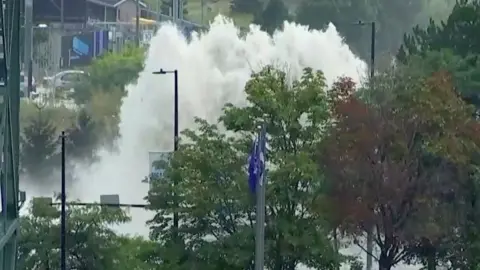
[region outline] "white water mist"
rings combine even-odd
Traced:
[[[252,26],[247,34],[242,35],[232,22],[222,17],[218,17],[207,32],[193,38],[189,43],[174,25],[168,24],[162,26],[151,41],[144,69],[140,74],[137,83],[128,86],[128,94],[123,100],[120,115],[120,137],[117,142],[119,153],[100,151],[100,162],[87,169],[83,168],[75,172],[80,180],[69,191],[69,195],[85,201],[98,201],[100,194],[119,194],[122,203],[143,203],[149,186],[140,182],[148,173],[148,151],[168,151],[173,149],[173,75],[153,75],[151,71],[177,69],[179,73],[180,130],[193,127],[194,117],[200,117],[212,121],[216,121],[225,103],[243,104],[245,102],[244,87],[252,72],[258,71],[267,64],[272,64],[287,67],[291,76],[298,79],[305,67],[322,70],[329,84],[340,76],[346,75],[359,82],[366,70],[366,65],[353,54],[331,24],[325,31],[311,31],[306,27],[291,23],[286,23],[283,30],[276,32],[272,38],[256,26]],[[123,225],[118,229],[124,233],[147,235],[149,230],[145,223],[153,215],[142,210],[131,209],[133,221],[129,224]]]

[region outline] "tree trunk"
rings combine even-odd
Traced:
[[[371,254],[373,254],[373,228],[370,228],[367,232],[367,239],[366,248],[367,252],[366,257],[366,270],[372,270],[373,262],[373,258]]]
[[[385,252],[383,251],[382,251],[379,258],[379,270],[391,270],[392,266],[392,262]]]
[[[430,270],[436,270],[436,257],[434,252],[433,254],[429,254],[427,258],[427,269]]]
[[[339,245],[338,234],[337,228],[334,228],[333,233],[333,241],[334,249],[336,256],[340,257],[339,249]],[[340,265],[337,265],[335,269],[338,270],[340,270]]]

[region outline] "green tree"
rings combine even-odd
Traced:
[[[94,152],[96,148],[98,141],[97,135],[95,133],[96,129],[95,124],[90,116],[84,108],[78,114],[76,126],[73,127],[67,132],[69,145],[68,148],[68,154],[75,159],[80,160],[86,160],[91,162],[94,158]]]
[[[266,267],[270,269],[294,269],[300,263],[323,269],[335,269],[339,262],[327,235],[330,229],[322,216],[311,211],[312,204],[322,195],[323,176],[318,170],[314,159],[316,143],[321,140],[323,128],[329,120],[329,115],[325,91],[326,85],[323,73],[306,69],[301,79],[290,84],[284,72],[268,67],[252,76],[245,89],[250,106],[240,108],[228,103],[219,122],[230,132],[235,132],[236,136],[230,136],[219,130],[217,125],[197,119],[198,131],[187,130],[183,132],[184,140],[179,151],[175,153],[170,163],[166,164],[164,176],[153,183],[148,199],[152,209],[158,212],[150,223],[153,237],[165,246],[171,241],[171,214],[177,210],[181,219],[178,238],[185,240],[184,246],[176,246],[184,252],[177,253],[175,264],[179,261],[185,261],[183,269],[192,269],[191,262],[201,269],[252,269],[254,241],[254,205],[247,187],[246,162],[253,135],[261,121],[266,121],[268,136],[268,171],[266,175],[267,188]]]
[[[230,6],[232,11],[238,13],[243,13],[256,14],[263,9],[263,5],[261,1],[259,0],[231,0],[231,6]]]
[[[77,113],[74,109],[61,105],[52,106],[49,104],[41,104],[41,99],[40,101],[32,102],[28,100],[21,100],[20,105],[20,127],[21,133],[26,128],[32,119],[37,118],[41,114],[43,118],[48,119],[57,130],[58,131],[65,130],[71,127],[76,121]]]
[[[119,114],[121,105],[121,100],[124,95],[123,90],[117,90],[110,92],[95,91],[92,95],[91,98],[85,106],[85,108],[91,116],[91,120],[93,121],[95,129],[95,133],[99,144],[106,146],[111,146],[113,141],[118,135]]]
[[[96,59],[87,69],[89,76],[77,86],[71,96],[78,105],[84,105],[90,100],[93,93],[100,91],[109,93],[118,90],[125,91],[126,85],[133,82],[138,78],[138,74],[143,68],[145,56],[145,52],[143,48],[139,48],[132,46],[127,46],[119,53],[109,53],[100,58]]]
[[[446,264],[453,265],[457,268],[473,269],[473,265],[477,265],[480,258],[477,254],[480,242],[477,226],[472,224],[477,224],[480,219],[478,215],[479,193],[480,192],[478,178],[475,167],[479,160],[475,157],[471,161],[473,169],[469,169],[470,172],[456,177],[460,183],[454,193],[438,200],[437,209],[432,213],[436,215],[435,224],[447,232],[441,238],[420,241],[414,245],[415,254],[432,269],[438,264]],[[448,72],[452,77],[452,82],[464,101],[475,106],[477,118],[480,106],[480,99],[477,91],[480,79],[478,65],[478,58],[473,55],[464,57],[454,53],[451,48],[429,51],[419,54],[409,55],[406,59],[406,69],[421,76],[427,76],[438,71]],[[446,217],[455,217],[453,222],[445,223]]]
[[[423,55],[430,51],[436,51],[448,48],[456,55],[463,57],[473,54],[476,55],[480,53],[480,42],[476,34],[480,28],[480,16],[478,15],[480,11],[480,2],[476,0],[471,1],[467,0],[459,0],[446,20],[438,25],[433,19],[425,29],[418,25],[413,28],[413,33],[404,37],[404,43],[401,47],[397,56],[401,61],[405,61],[408,55]]]
[[[107,145],[111,145],[112,141],[118,134],[118,116],[121,104],[121,100],[126,93],[126,86],[136,80],[140,71],[143,69],[143,64],[146,51],[142,48],[137,48],[133,46],[126,46],[126,48],[119,53],[108,53],[103,57],[95,60],[87,69],[89,76],[77,86],[71,96],[77,105],[84,107],[89,117],[89,129],[95,129],[96,139],[100,143]],[[75,120],[72,126],[78,126]],[[69,125],[68,129],[72,128]]]
[[[355,95],[355,87],[351,80],[345,79],[336,84],[331,92],[332,96],[332,110],[335,120],[325,141],[321,156],[323,167],[330,181],[331,197],[342,222],[342,228],[355,236],[374,227],[376,232],[375,241],[380,250],[378,259],[380,269],[389,269],[412,253],[411,244],[423,241],[434,243],[450,231],[454,219],[454,215],[439,215],[441,197],[455,189],[462,180],[452,181],[452,179],[463,179],[461,172],[469,169],[471,156],[480,149],[480,142],[477,137],[478,124],[472,117],[473,108],[464,102],[457,94],[448,74],[444,72],[435,73],[426,78],[410,69],[403,71],[398,69],[394,77],[389,77],[389,84],[377,84],[376,90],[388,95],[382,95],[372,104],[366,104]],[[441,226],[438,217],[442,217],[449,226]],[[378,86],[391,88],[379,90]]]
[[[23,131],[21,139],[21,167],[24,172],[31,177],[34,177],[35,181],[44,181],[50,174],[55,165],[56,159],[58,151],[58,135],[56,128],[42,110],[38,110],[36,115],[31,117]]]
[[[70,269],[88,270],[92,269],[145,270],[155,269],[152,253],[156,246],[154,243],[140,238],[131,238],[118,235],[110,228],[114,225],[125,223],[131,219],[120,208],[110,208],[96,206],[86,207],[68,206],[67,211],[67,238],[68,264]],[[59,210],[55,207],[50,206],[44,199],[38,198],[32,201],[29,210],[29,214],[21,218],[22,229],[19,236],[18,269],[59,269],[59,250],[60,244],[59,229]]]
[[[441,50],[437,50],[425,52],[423,55],[411,55],[406,60],[406,66],[410,69],[414,70],[420,74],[427,75],[437,71],[444,71],[448,72],[452,75],[452,79],[457,91],[467,103],[474,105],[477,109],[480,109],[480,96],[477,88],[480,86],[480,68],[478,70],[479,60],[475,55],[464,57],[454,53],[451,49],[443,49]]]
[[[289,12],[284,3],[283,0],[270,0],[264,10],[259,14],[255,16],[254,23],[260,25],[261,25],[262,29],[267,32],[271,34],[277,29],[282,27],[284,21],[289,20]]]
[[[375,11],[376,4],[369,4],[370,1],[334,1],[308,0],[301,3],[296,13],[296,21],[301,24],[306,25],[314,29],[325,29],[329,23],[334,23],[341,35],[345,37],[346,43],[350,45],[355,53],[368,60],[369,46],[369,29],[365,27],[361,27],[353,24],[359,20],[368,21],[372,21],[375,17]]]
[[[480,1],[465,1],[461,0],[457,2],[449,17],[440,24],[436,24],[432,21],[424,30],[419,25],[413,29],[413,34],[404,36],[404,43],[397,56],[399,60],[411,66],[417,66],[417,71],[426,72],[436,69],[448,70],[453,74],[455,86],[466,102],[473,104],[476,108],[477,118],[480,106],[480,96],[478,90],[479,75],[478,62],[478,39],[475,33],[479,30],[479,21]],[[480,236],[477,225],[480,219],[478,215],[479,195],[480,191],[477,173],[470,173],[465,176],[461,185],[455,194],[455,199],[443,204],[453,208],[450,215],[455,216],[457,222],[452,226],[452,230],[445,241],[439,243],[435,246],[435,250],[446,250],[442,254],[438,254],[438,259],[448,263],[456,268],[475,269],[479,264],[480,258],[479,254]],[[478,161],[478,156],[472,159],[474,169]],[[420,251],[419,256],[423,255]]]
[[[371,36],[369,27],[355,25],[359,20],[367,22],[375,21],[377,29],[376,38],[376,53],[379,60],[384,57],[390,62],[391,60],[390,55],[394,55],[397,51],[402,41],[402,35],[413,27],[418,17],[429,0],[410,0],[402,1],[386,0],[382,1],[370,0],[363,1],[347,0],[336,0],[332,1],[318,0],[307,0],[302,1],[296,13],[296,21],[315,29],[324,29],[329,23],[333,23],[339,32],[345,39],[346,43],[351,47],[354,53],[365,59],[370,59],[370,50]]]
[[[173,1],[176,1],[174,0],[161,0],[161,13],[167,15],[169,15],[173,6]],[[188,15],[188,10],[187,8],[188,2],[187,0],[183,0],[183,15],[186,16]]]
[[[411,65],[412,59],[414,63],[421,67],[417,70],[425,69],[429,70],[442,68],[453,73],[455,77],[455,83],[458,88],[459,93],[463,96],[466,101],[480,108],[480,96],[478,90],[478,83],[480,79],[478,65],[479,60],[478,55],[480,52],[477,47],[478,43],[476,33],[479,29],[480,16],[478,15],[480,10],[480,1],[458,1],[447,20],[438,25],[433,21],[424,29],[417,25],[413,30],[412,35],[405,35],[404,42],[396,57],[402,62]]]
[[[118,253],[118,257],[122,259],[123,263],[115,268],[115,270],[143,270],[158,269],[161,267],[162,263],[159,256],[160,249],[158,244],[152,241],[146,240],[141,237],[135,237],[119,236],[117,241],[120,249]]]

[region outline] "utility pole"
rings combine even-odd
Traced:
[[[173,22],[176,22],[178,18],[178,0],[172,0],[172,14]]]
[[[66,247],[66,179],[65,170],[66,172],[65,163],[65,131],[62,131],[61,138],[61,249],[61,270],[67,270]]]
[[[140,0],[136,0],[136,13],[135,30],[135,42],[137,47],[141,46],[140,45]]]
[[[179,141],[179,111],[178,80],[178,70],[176,69],[173,71],[174,75],[174,135],[174,152],[178,151]],[[178,212],[176,211],[175,210],[173,219],[174,231],[174,235],[176,241],[178,237],[179,219]],[[175,200],[176,206],[178,209],[178,197],[179,196],[175,195]],[[174,180],[174,185],[176,186],[178,185],[177,181],[179,180],[175,177]]]
[[[265,172],[265,168],[263,167],[261,174],[256,182],[256,217],[255,240],[255,261],[254,270],[265,270],[265,210],[266,205],[265,200],[266,192]],[[266,145],[266,124],[267,123],[263,122],[259,131],[258,136],[257,146],[261,156],[265,156],[265,149],[261,149]]]
[[[64,0],[61,0],[60,5],[60,16],[61,24],[61,28],[63,31],[65,27],[64,12]]]
[[[201,24],[203,27],[204,23],[204,16],[205,4],[205,0],[201,0]]]
[[[185,19],[183,17],[183,15],[184,4],[183,0],[177,0],[178,2],[178,18],[181,20]]]
[[[28,98],[32,90],[32,79],[33,75],[32,68],[32,57],[33,35],[33,0],[25,0],[25,7],[24,38],[24,57],[23,61],[24,65],[24,68],[27,72],[27,91],[26,95]]]
[[[371,41],[370,56],[370,85],[371,89],[374,89],[375,61],[375,42],[376,38],[375,34],[376,30],[376,24],[373,20],[373,22],[371,22],[371,38],[370,43]],[[367,232],[367,242],[366,249],[367,251],[366,270],[372,270],[373,264],[373,260],[372,256],[373,252],[373,229],[374,231],[373,225]]]
[[[156,75],[159,74],[163,75],[173,73],[174,77],[174,120],[173,118],[174,124],[174,130],[173,134],[174,144],[174,152],[178,151],[179,145],[179,102],[178,71],[177,69],[173,70],[165,70],[161,69],[152,73]],[[173,235],[175,242],[178,238],[179,216],[176,210],[173,215]],[[178,203],[177,196],[178,195],[174,194],[174,203],[176,207]],[[178,185],[178,179],[175,177],[173,180],[174,187]]]
[[[376,47],[375,49],[376,31],[376,24],[377,23],[373,22],[371,24],[371,54],[370,73],[370,79],[371,87],[374,88],[374,84],[375,66],[375,53]]]

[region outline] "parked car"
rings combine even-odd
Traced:
[[[21,72],[20,77],[20,95],[21,97],[25,97],[29,96],[28,89],[28,79],[27,75],[23,72]],[[32,76],[32,86],[31,93],[37,91],[37,88],[36,83],[34,78]]]
[[[44,77],[43,79],[43,83],[44,87],[57,89],[58,88],[69,89],[74,88],[76,84],[77,84],[87,77],[88,77],[88,73],[85,72],[81,70],[66,70],[58,73],[53,76],[49,77]]]

